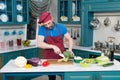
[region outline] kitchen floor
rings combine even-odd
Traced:
[[[49,80],[48,77],[49,76],[42,76],[38,77],[31,80]],[[57,75],[56,80],[61,80],[61,78],[62,77],[58,76]]]

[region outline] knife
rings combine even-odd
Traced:
[[[63,58],[65,58],[65,56],[61,53],[58,55],[61,56]]]

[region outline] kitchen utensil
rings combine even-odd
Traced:
[[[90,23],[92,27],[92,29],[96,29],[100,28],[100,22],[97,17],[94,17],[94,18]]]
[[[63,58],[65,58],[65,56],[61,53],[58,55],[61,56]]]
[[[73,61],[71,60],[66,61],[68,62],[58,62],[58,59],[48,59],[49,66],[50,65],[73,65]]]
[[[119,20],[117,20],[117,23],[114,27],[115,31],[120,31],[120,27]]]
[[[109,26],[111,23],[110,19],[107,17],[106,18],[104,21],[104,25],[106,26]]]
[[[77,30],[77,37],[81,36],[79,34],[79,27]]]
[[[108,37],[107,40],[108,44],[108,48],[111,49],[115,49],[115,44],[114,46],[115,41],[115,37]]]

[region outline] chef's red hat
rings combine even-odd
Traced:
[[[46,23],[47,21],[52,20],[52,16],[51,16],[50,12],[46,11],[48,12],[44,12],[40,15],[38,23],[41,24],[42,23]]]

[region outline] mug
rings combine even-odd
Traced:
[[[23,40],[21,38],[17,38],[17,46],[21,46],[21,41]]]

